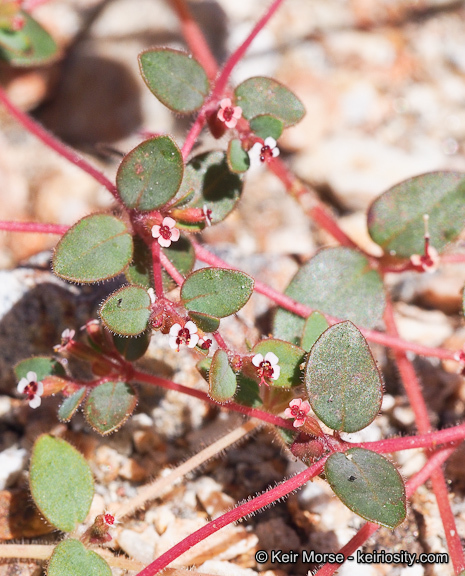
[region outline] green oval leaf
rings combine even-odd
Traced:
[[[315,343],[321,335],[329,326],[329,325],[324,315],[317,311],[314,311],[308,318],[305,323],[302,337],[301,346],[305,351],[309,352]]]
[[[209,92],[210,86],[205,72],[200,64],[188,54],[176,50],[159,48],[145,51],[139,55],[139,63],[142,77],[150,90],[163,104],[175,112],[188,114],[200,108]]]
[[[146,330],[151,314],[151,301],[147,292],[144,288],[137,286],[125,286],[110,295],[100,308],[99,314],[105,326],[110,330],[118,334],[125,336],[135,336]]]
[[[392,529],[402,523],[406,516],[406,500],[404,483],[399,473],[392,463],[382,456],[374,452],[360,448],[353,448],[344,453],[336,452],[329,457],[325,464],[325,471],[326,477],[334,492],[348,508],[365,519]]]
[[[60,407],[58,411],[58,417],[61,422],[66,422],[70,421],[72,417],[78,408],[85,396],[87,390],[88,389],[84,386],[70,396],[66,397]]]
[[[116,184],[122,200],[127,208],[143,211],[151,211],[163,206],[176,195],[182,181],[184,166],[181,153],[175,142],[168,136],[160,136],[145,141],[138,145],[125,156],[119,167],[116,178]]]
[[[186,167],[182,184],[178,194],[178,205],[211,210],[211,220],[213,224],[220,222],[234,209],[242,193],[243,183],[241,177],[237,174],[232,173],[229,169],[225,153],[221,151],[213,151],[195,157],[190,160]],[[204,228],[204,223],[198,224],[193,224],[177,222],[189,230],[200,230]]]
[[[242,147],[242,142],[238,139],[231,139],[228,145],[227,156],[228,167],[230,171],[234,173],[243,173],[247,171],[250,166],[250,159],[248,154]]]
[[[145,353],[149,346],[151,338],[151,332],[146,332],[137,337],[126,337],[115,334],[113,336],[113,341],[116,348],[121,355],[129,362],[133,362],[141,358]]]
[[[84,409],[84,414],[88,423],[95,431],[104,436],[114,432],[124,424],[132,413],[137,404],[137,395],[133,387],[125,382],[106,382],[99,385],[92,390],[87,398]]]
[[[96,214],[83,218],[68,230],[57,245],[53,258],[53,269],[56,275],[67,280],[82,283],[91,283],[115,277],[127,267],[132,258],[132,237],[124,223],[114,216],[102,214]]]
[[[151,250],[140,236],[136,235],[133,238],[133,259],[124,273],[127,280],[132,284],[138,285],[147,288],[153,287],[153,280],[152,259]]]
[[[104,559],[95,552],[91,550],[87,550],[80,541],[72,539],[67,539],[58,544],[55,548],[50,560],[47,570],[47,576],[87,576],[112,576],[112,572],[110,567]]]
[[[237,388],[234,400],[237,403],[254,408],[260,408],[263,404],[260,394],[260,388],[257,382],[247,376],[241,371],[236,376],[237,384]]]
[[[189,274],[181,288],[181,296],[184,306],[190,311],[198,312],[221,318],[234,314],[244,306],[249,299],[253,291],[254,281],[251,277],[239,271],[217,268],[204,268]]]
[[[260,138],[264,140],[268,137],[272,137],[277,141],[281,135],[283,131],[284,126],[283,121],[278,118],[274,116],[268,115],[261,115],[255,117],[250,120],[250,127],[255,134]]]
[[[370,235],[385,251],[402,258],[408,258],[414,254],[424,254],[424,226],[423,215],[428,213],[431,245],[441,252],[448,243],[456,239],[464,227],[465,217],[465,174],[453,172],[433,172],[411,178],[394,186],[373,202],[368,213],[368,226]]]
[[[0,29],[0,58],[8,61],[11,65],[21,67],[29,67],[36,66],[47,63],[57,56],[58,48],[55,42],[45,29],[25,11],[19,11],[19,15],[24,19],[24,25],[21,30],[15,31],[4,29]]]
[[[355,432],[364,428],[373,421],[380,409],[382,400],[382,378],[365,338],[351,322],[343,322],[328,328],[312,347],[305,369],[305,381],[309,401],[316,415],[331,429],[346,432]]]
[[[209,395],[216,401],[222,403],[226,402],[232,398],[236,391],[237,383],[235,374],[229,364],[227,353],[219,348],[213,356],[209,372]]]
[[[201,329],[203,332],[212,333],[218,330],[220,324],[220,320],[216,317],[210,315],[192,311],[188,312],[190,317],[200,330]]]
[[[385,305],[385,297],[382,279],[377,271],[371,269],[365,256],[349,248],[337,247],[322,250],[300,268],[285,291],[287,295],[301,303],[335,317],[350,320],[356,324],[366,328],[373,328],[382,321]],[[284,309],[278,309],[275,315],[272,335],[296,344],[300,343],[306,320]]]
[[[59,361],[51,357],[41,356],[33,357],[23,360],[16,364],[14,370],[16,378],[19,380],[26,377],[28,372],[32,371],[36,373],[38,381],[44,380],[47,376],[57,376],[62,377],[66,376],[65,369]]]
[[[94,491],[93,479],[89,466],[80,452],[63,440],[50,435],[44,434],[38,438],[34,444],[32,451],[29,482],[33,499],[43,515],[49,522],[60,530],[67,532],[73,531],[78,523],[83,522],[89,511]]]
[[[301,385],[303,372],[301,366],[305,358],[305,352],[303,349],[284,341],[270,338],[259,342],[253,349],[253,354],[261,353],[264,357],[267,352],[272,352],[279,358],[280,376],[275,380],[269,380],[269,384],[274,387],[289,388],[293,386]]]
[[[280,83],[273,79],[264,77],[255,77],[247,79],[235,89],[235,104],[241,106],[244,117],[248,120],[263,115],[271,115],[283,122],[285,128],[291,126],[299,122],[305,114],[305,109],[302,103],[290,90]]]

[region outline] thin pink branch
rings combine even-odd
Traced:
[[[446,482],[442,470],[438,469],[433,472],[431,476],[433,491],[436,497],[450,555],[454,568],[457,574],[465,568],[465,557],[450,504]],[[431,424],[419,381],[412,364],[404,351],[396,350],[394,352],[396,362],[406,393],[415,416],[416,424],[420,433],[425,434],[431,430]],[[398,335],[392,304],[388,299],[385,314],[385,320],[388,331],[394,336]]]
[[[218,66],[205,38],[197,23],[192,16],[185,0],[172,0],[173,6],[179,18],[181,25],[183,35],[193,55],[199,62],[202,66],[210,80],[214,80],[218,72]]]
[[[14,232],[38,233],[62,235],[66,233],[70,226],[46,223],[30,222],[22,222],[0,221],[0,230]]]
[[[171,278],[180,286],[184,283],[184,278],[163,252],[164,251],[160,251],[160,261],[162,265]]]
[[[322,471],[326,457],[303,471],[273,488],[265,492],[259,496],[247,501],[212,521],[190,535],[174,546],[137,574],[137,576],[153,576],[162,570],[182,554],[198,543],[227,525],[243,518],[289,494],[303,485],[309,480],[317,475]]]
[[[103,186],[117,199],[120,199],[116,188],[106,176],[73,150],[68,147],[58,139],[46,130],[38,123],[29,116],[16,107],[8,97],[5,91],[0,86],[0,101],[11,114],[15,118],[32,134],[33,134],[47,146],[79,168],[87,173]]]
[[[160,299],[164,297],[163,283],[162,279],[161,260],[161,252],[159,243],[154,239],[151,244],[151,248],[153,269],[153,275],[155,291],[156,296]]]
[[[455,360],[455,352],[445,349],[437,348],[433,348],[409,342],[397,337],[393,336],[373,330],[359,328],[363,335],[369,340],[397,350],[414,352],[415,354],[447,360]],[[262,282],[255,280],[254,290],[266,296],[280,306],[294,313],[299,316],[306,318],[314,311],[311,307],[304,305],[285,295],[280,293]],[[227,263],[210,252],[196,241],[191,240],[196,252],[196,256],[202,261],[210,265],[219,267],[237,270],[235,267]],[[330,324],[341,322],[344,320],[324,314]]]
[[[204,392],[155,376],[146,373],[138,370],[134,370],[132,378],[135,382],[141,382],[161,387],[165,389],[174,390],[187,395],[194,397],[218,407],[224,407],[230,410],[243,414],[252,418],[256,418],[268,423],[287,429],[294,430],[291,421],[261,410],[241,405],[234,402],[229,402],[223,405],[219,405],[216,401],[211,398]]]
[[[214,97],[219,97],[225,89],[231,74],[236,65],[239,63],[254,40],[259,33],[266,25],[284,1],[282,0],[274,0],[273,2],[264,15],[259,20],[245,40],[228,59],[223,68],[219,76],[213,91]]]

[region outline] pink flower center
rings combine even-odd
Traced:
[[[233,117],[234,113],[234,108],[231,106],[230,106],[223,109],[223,113],[224,121],[227,122],[231,121]]]
[[[161,225],[160,228],[160,236],[166,240],[168,240],[170,239],[172,234],[171,230],[169,226]]]
[[[115,521],[115,519],[113,515],[108,513],[104,515],[104,520],[107,525],[113,525]]]
[[[181,329],[180,329],[176,338],[176,344],[179,346],[184,343],[188,345],[190,341],[191,335],[188,329],[187,328],[183,328]]]
[[[292,416],[297,420],[304,420],[306,417],[306,413],[305,411],[300,409],[299,406],[292,406],[290,409]]]
[[[273,367],[269,361],[263,360],[260,364],[259,369],[258,369],[260,377],[263,379],[270,379],[273,377],[274,371]]]
[[[38,385],[37,382],[30,382],[26,387],[23,393],[27,395],[29,400],[32,400],[37,393],[38,389]]]
[[[260,155],[260,160],[261,162],[265,162],[267,158],[272,158],[272,151],[270,147],[271,146],[265,145],[261,148]]]

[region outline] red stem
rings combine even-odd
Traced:
[[[455,352],[445,349],[433,348],[409,342],[400,338],[369,329],[359,328],[363,335],[370,341],[379,343],[387,347],[403,351],[409,350],[419,355],[434,357],[441,359],[455,360]],[[300,303],[285,295],[280,293],[262,282],[256,280],[254,286],[254,290],[264,295],[282,307],[302,317],[306,318],[315,310],[307,306]],[[237,269],[211,253],[201,245],[192,239],[191,241],[195,249],[197,258],[206,263],[214,266],[236,270]],[[325,314],[326,318],[331,325],[344,320],[337,318]]]
[[[159,557],[153,562],[136,575],[139,576],[153,576],[163,569],[182,554],[193,546],[230,523],[237,521],[274,502],[287,495],[291,492],[299,488],[312,478],[321,473],[326,457],[295,476],[283,482],[274,488],[269,490],[222,515],[188,536]]]
[[[102,185],[119,201],[119,196],[116,188],[107,177],[88,162],[73,150],[69,148],[30,117],[15,106],[8,97],[5,91],[0,86],[0,101],[5,107],[29,132],[33,134],[46,145],[75,165],[83,170],[91,176]]]
[[[136,370],[133,372],[133,381],[140,382],[158,386],[165,389],[174,390],[188,395],[209,403],[217,407],[222,407],[204,392],[155,376]],[[295,430],[291,421],[261,410],[241,405],[234,402],[229,402],[223,406],[233,411],[243,414],[252,418],[256,418],[268,423],[291,430]]]
[[[153,277],[154,281],[155,293],[158,299],[163,299],[164,295],[162,276],[161,263],[161,252],[159,243],[154,239],[151,244],[151,248],[153,269]]]
[[[437,502],[444,529],[450,555],[456,575],[465,568],[465,557],[450,504],[446,482],[442,470],[435,470],[431,476],[432,486]],[[404,387],[415,415],[415,419],[419,432],[425,434],[431,430],[431,424],[426,405],[421,390],[421,386],[414,369],[405,352],[398,350],[394,351],[395,358]],[[388,331],[397,337],[398,335],[392,304],[388,299],[385,314],[385,320]]]
[[[160,251],[160,262],[167,272],[176,283],[180,286],[184,283],[184,278],[175,267],[162,251]]]
[[[16,232],[41,233],[61,235],[65,234],[70,226],[45,223],[27,222],[0,221],[0,230]]]
[[[263,16],[259,20],[245,40],[228,59],[223,68],[219,76],[213,91],[214,96],[217,97],[225,90],[232,71],[243,57],[253,41],[261,30],[265,27],[268,22],[283,2],[283,0],[274,0],[274,1]]]
[[[187,5],[185,0],[172,0],[173,7],[177,14],[180,21],[183,35],[193,55],[199,62],[205,71],[208,77],[211,81],[215,79],[218,72],[218,66],[216,60],[212,54],[203,34],[196,22],[193,18]]]
[[[423,468],[406,483],[406,495],[409,499],[413,493],[430,477],[433,472],[439,468],[455,450],[456,446],[449,447],[437,452],[431,457]],[[341,548],[338,552],[344,554],[345,558],[355,553],[357,549],[363,545],[380,527],[376,524],[371,522],[367,522],[348,543]],[[332,576],[342,564],[335,564],[326,564],[316,572],[315,576]]]

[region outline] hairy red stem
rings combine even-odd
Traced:
[[[432,486],[437,502],[444,529],[450,555],[456,575],[465,568],[465,557],[450,504],[446,482],[442,470],[435,470],[431,476]],[[431,430],[431,424],[426,405],[421,390],[421,386],[412,364],[404,351],[395,350],[394,355],[404,387],[414,414],[417,427],[420,433],[425,434]],[[392,304],[388,299],[385,314],[385,320],[388,331],[394,336],[398,335]]]
[[[455,352],[445,349],[433,348],[405,341],[397,336],[393,336],[369,329],[359,328],[362,333],[368,340],[381,344],[390,348],[406,351],[411,351],[419,355],[428,356],[446,360],[455,360]],[[282,307],[302,317],[306,318],[315,310],[307,306],[300,303],[285,295],[280,293],[262,282],[256,280],[254,286],[255,291],[264,295]],[[202,261],[213,266],[237,270],[235,267],[227,263],[210,252],[196,241],[192,239],[192,243],[195,249],[197,257]],[[325,314],[326,318],[331,325],[344,320],[337,318]]]
[[[157,240],[153,240],[151,244],[151,248],[153,269],[153,275],[155,291],[156,296],[160,299],[164,297],[163,283],[162,279],[161,260],[161,253],[160,246]]]
[[[66,233],[70,226],[46,223],[30,222],[22,222],[0,221],[0,230],[6,231],[17,232],[38,233],[62,235]]]
[[[218,72],[218,65],[209,47],[203,34],[195,20],[194,20],[185,0],[172,0],[173,7],[177,14],[180,21],[183,35],[193,55],[201,65],[210,80],[214,80]]]
[[[268,423],[291,430],[295,429],[291,421],[261,410],[241,405],[234,402],[228,402],[227,404],[221,405],[210,397],[204,392],[155,376],[136,370],[135,369],[132,379],[136,382],[143,382],[149,384],[158,386],[165,389],[174,390],[199,399],[220,408],[224,407],[230,410],[243,414],[252,418],[256,418]]]
[[[289,494],[303,485],[309,480],[317,475],[322,471],[326,457],[303,471],[275,487],[252,499],[240,505],[219,517],[209,523],[193,533],[174,546],[137,574],[137,576],[153,576],[162,570],[182,554],[198,543],[227,525],[243,518]]]
[[[12,103],[4,90],[0,86],[0,101],[11,114],[32,134],[33,134],[46,145],[65,158],[74,165],[80,168],[91,176],[102,185],[119,201],[119,196],[116,188],[106,176],[73,150],[68,147],[45,129],[28,115],[23,112]]]

